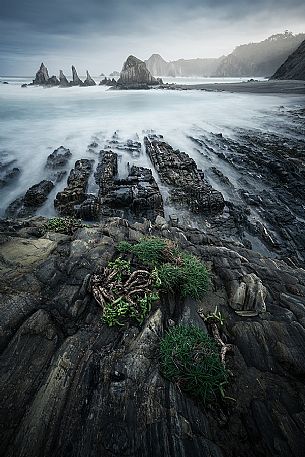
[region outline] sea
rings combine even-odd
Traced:
[[[304,97],[291,95],[244,94],[195,90],[184,91],[155,89],[119,91],[104,86],[59,88],[27,87],[22,89],[21,84],[32,82],[33,77],[0,77],[0,161],[2,165],[10,162],[21,170],[20,177],[9,185],[0,188],[0,216],[4,215],[6,207],[29,188],[47,177],[45,166],[48,155],[61,145],[71,150],[72,154],[68,170],[72,168],[75,161],[80,158],[89,158],[98,161],[98,151],[104,147],[115,134],[122,142],[132,139],[142,142],[145,135],[152,132],[163,135],[165,140],[175,148],[183,150],[196,160],[198,167],[204,170],[219,163],[219,159],[213,155],[199,153],[195,143],[189,138],[197,135],[220,134],[234,139],[240,129],[247,129],[291,134],[289,115],[284,117],[282,113],[304,106]],[[133,157],[127,152],[122,150],[119,157],[120,163],[119,170],[122,175],[127,173],[127,163],[153,168],[143,148],[141,153]],[[163,78],[164,82],[182,84],[226,82],[239,82],[250,78]],[[57,184],[47,203],[37,213],[50,216],[55,214],[52,197],[65,187],[66,179]],[[94,152],[87,147],[93,142],[98,143],[98,150]],[[232,173],[231,180],[238,187],[238,178]],[[210,182],[217,188],[219,183]],[[95,78],[97,83],[103,78]]]

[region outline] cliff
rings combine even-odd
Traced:
[[[283,34],[273,35],[259,43],[251,43],[239,46],[230,54],[221,61],[214,75],[220,77],[225,77],[230,76],[234,77],[251,76],[259,76],[264,77],[272,75],[276,70],[300,44],[305,38],[305,34],[294,35],[287,32]]]
[[[286,80],[290,79],[297,80],[305,80],[305,41],[303,41],[299,47],[293,52],[281,66],[274,74],[270,79],[281,79]]]

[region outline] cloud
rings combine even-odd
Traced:
[[[55,73],[60,67],[67,71],[72,63],[81,66],[81,74],[87,67],[93,74],[119,69],[128,54],[133,53],[142,58],[147,58],[152,52],[159,52],[167,59],[218,56],[229,52],[238,44],[262,39],[273,33],[289,29],[296,31],[305,31],[305,4],[303,0],[291,0],[287,9],[287,0],[258,0],[254,2],[247,0],[160,0],[117,0],[113,2],[100,0],[29,0],[2,0],[0,26],[2,37],[0,44],[0,74],[19,73],[33,73],[40,61],[45,60]]]

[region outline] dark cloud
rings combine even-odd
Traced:
[[[58,60],[58,66],[64,66],[65,58],[78,58],[82,61],[95,62],[98,55],[111,65],[117,67],[122,63],[115,64],[115,58],[119,59],[131,52],[144,53],[139,57],[146,57],[152,52],[166,53],[168,58],[189,57],[191,48],[196,56],[201,56],[214,51],[204,46],[203,39],[211,46],[212,41],[219,43],[214,50],[215,55],[229,51],[229,47],[244,42],[252,41],[269,33],[268,22],[270,23],[270,34],[276,31],[280,32],[287,28],[294,30],[294,24],[298,30],[302,21],[305,29],[305,0],[290,0],[288,9],[286,0],[231,0],[113,0],[2,0],[0,22],[1,37],[0,44],[0,74],[11,71],[20,72],[19,67],[23,59],[23,68],[29,70],[29,66],[35,59],[40,60],[44,55],[46,59]],[[219,42],[222,34],[223,46]]]

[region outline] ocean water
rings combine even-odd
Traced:
[[[275,131],[289,131],[289,125],[282,112],[302,105],[305,99],[299,96],[240,94],[197,91],[164,91],[155,89],[144,91],[114,91],[102,86],[84,88],[74,87],[65,89],[61,88],[19,87],[24,82],[29,82],[29,78],[1,78],[10,84],[0,84],[0,162],[4,163],[15,159],[14,165],[22,170],[20,177],[12,184],[0,189],[0,215],[3,215],[8,204],[21,195],[32,185],[47,177],[45,166],[47,157],[53,150],[62,145],[69,148],[73,155],[68,168],[73,168],[74,161],[80,158],[89,158],[97,160],[97,154],[87,149],[92,140],[98,143],[97,153],[117,131],[120,140],[137,139],[142,142],[145,132],[152,131],[162,135],[174,147],[185,151],[197,161],[199,167],[204,169],[214,164],[213,160],[207,161],[207,157],[199,153],[189,136],[212,133],[221,133],[226,136],[234,138],[238,129],[253,129]],[[120,173],[125,174],[128,163],[152,167],[143,147],[140,155],[132,156],[125,151],[120,151]],[[52,197],[65,186],[66,181],[62,180],[50,196],[49,202],[39,211],[43,214],[54,214]],[[232,179],[238,186],[238,179],[232,171]]]

